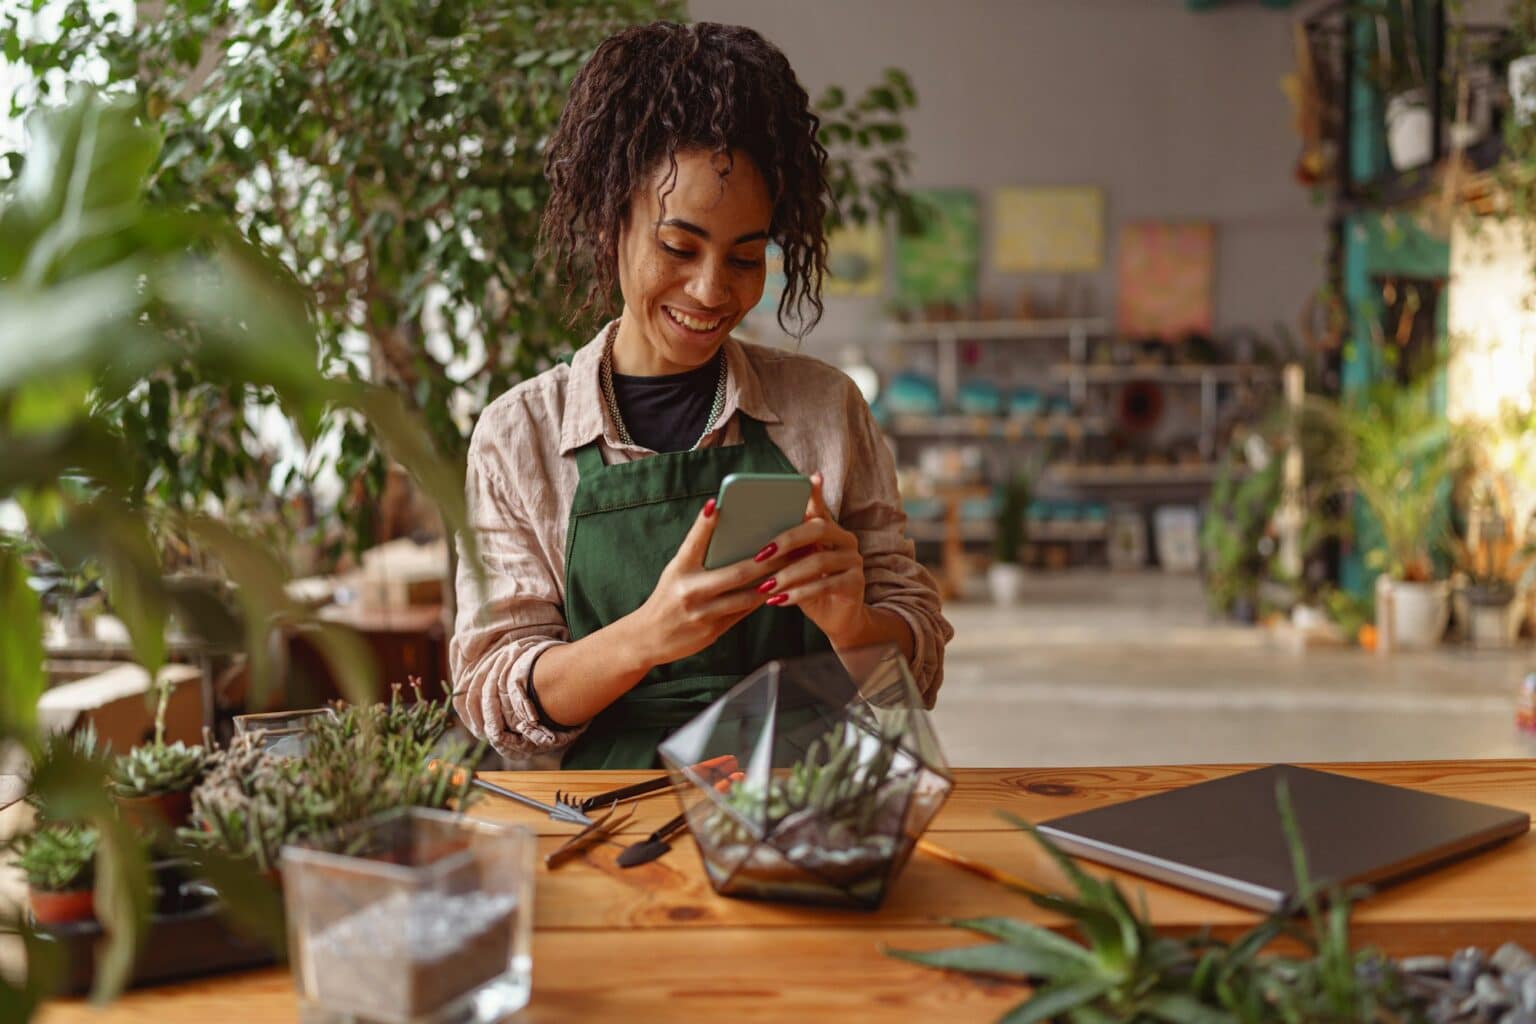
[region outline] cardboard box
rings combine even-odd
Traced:
[[[37,704],[40,723],[48,731],[71,731],[93,725],[100,741],[119,754],[154,738],[154,709],[149,672],[136,664],[120,664],[88,677],[53,687],[44,693]],[[164,666],[159,677],[172,685],[165,720],[165,738],[167,742],[201,743],[204,718],[202,672],[194,666],[176,664]]]

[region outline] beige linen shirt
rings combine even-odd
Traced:
[[[472,435],[467,468],[468,519],[477,533],[487,584],[482,592],[462,558],[457,576],[458,614],[450,650],[455,706],[465,725],[503,754],[514,756],[562,749],[582,730],[558,731],[541,724],[527,692],[533,660],[548,646],[569,641],[563,610],[565,583],[564,555],[570,508],[579,479],[574,452],[597,438],[607,465],[655,455],[647,449],[621,442],[602,402],[599,372],[605,335],[601,332],[566,364],[560,364],[512,388],[485,409]],[[727,339],[724,345],[728,374],[725,403],[717,425],[702,441],[704,448],[739,443],[738,410],[764,423],[770,438],[801,473],[823,472],[823,495],[837,523],[857,535],[864,564],[867,604],[894,612],[910,626],[914,639],[913,673],[930,707],[941,683],[944,646],[952,636],[931,575],[915,560],[896,483],[893,459],[860,393],[843,372],[807,355]]]

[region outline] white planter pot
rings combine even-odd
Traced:
[[[1025,571],[1020,565],[1013,563],[993,563],[988,569],[987,579],[993,602],[1002,606],[1012,606],[1018,603],[1022,594],[1027,575]]]
[[[1391,581],[1387,588],[1390,636],[1390,645],[1397,648],[1420,649],[1437,646],[1445,630],[1450,612],[1449,589],[1447,582],[1419,583]]]
[[[1432,157],[1433,147],[1434,119],[1421,93],[1411,92],[1390,97],[1386,107],[1386,123],[1389,154],[1394,168],[1401,171],[1427,164]]]
[[[1517,604],[1512,600],[1503,604],[1485,604],[1469,603],[1467,620],[1469,638],[1472,646],[1479,648],[1506,648],[1512,645],[1517,631],[1518,618],[1515,613]]]
[[[1525,124],[1536,118],[1536,54],[1523,56],[1511,61],[1508,67],[1507,85],[1512,102],[1513,110],[1518,123]]]

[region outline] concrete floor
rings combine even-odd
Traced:
[[[1374,655],[1353,648],[1295,653],[1271,642],[1265,631],[1214,623],[1207,614],[1197,579],[1159,574],[1071,573],[1033,577],[1020,606],[1004,609],[980,601],[952,603],[945,611],[955,627],[935,719],[944,750],[954,766],[1068,766],[1200,762],[1344,761],[1536,756],[1536,736],[1517,731],[1513,709],[1522,677],[1536,668],[1536,653],[1527,647],[1508,652],[1484,652],[1448,646],[1433,652]]]

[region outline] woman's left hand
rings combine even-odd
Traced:
[[[810,476],[812,488],[803,523],[779,537],[778,549],[787,552],[779,559],[772,559],[770,563],[784,562],[763,585],[769,606],[798,606],[826,635],[836,648],[848,645],[840,640],[860,635],[866,623],[865,582],[857,535],[838,526],[827,508],[822,495],[823,478],[819,472]]]

